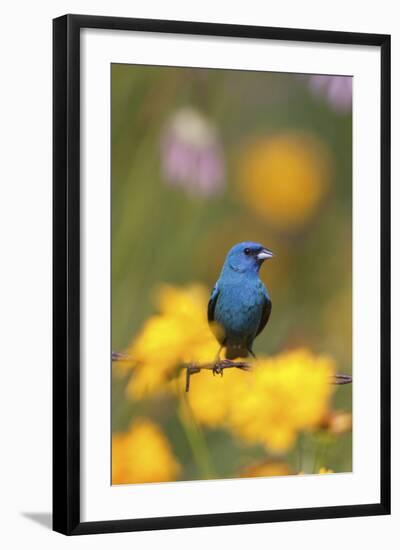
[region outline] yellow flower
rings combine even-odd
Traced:
[[[299,432],[319,428],[329,413],[329,400],[333,387],[329,381],[334,372],[334,362],[328,357],[314,355],[306,349],[299,349],[267,358],[260,358],[249,372],[233,368],[224,370],[223,378],[212,376],[211,370],[204,370],[192,375],[187,399],[195,420],[208,427],[221,427],[230,431],[241,440],[253,444],[261,444],[271,451],[286,452],[295,442]],[[158,313],[152,316],[145,324],[127,352],[133,359],[129,367],[133,371],[127,387],[129,395],[140,398],[162,391],[183,393],[185,370],[178,371],[182,364],[213,362],[219,346],[208,326],[206,318],[206,306],[209,293],[203,286],[194,285],[186,288],[162,287],[157,296]]]
[[[188,402],[197,421],[206,426],[214,427],[224,425],[233,397],[236,388],[242,387],[246,382],[242,377],[247,377],[250,373],[234,368],[224,370],[223,377],[217,376],[213,376],[211,372],[204,370],[197,374],[191,376],[190,389],[188,396]]]
[[[320,204],[327,190],[331,165],[329,151],[320,141],[310,134],[292,132],[262,138],[248,146],[242,155],[239,172],[240,193],[243,200],[263,218],[279,229],[288,230],[294,229],[309,221]]]
[[[293,445],[299,431],[317,427],[328,407],[332,387],[329,382],[329,377],[334,373],[334,366],[331,359],[323,356],[316,357],[306,350],[301,349],[284,353],[272,358],[261,360],[248,380],[247,384],[236,397],[238,405],[231,407],[230,422],[239,435],[251,442],[258,442],[275,451],[284,451]]]
[[[128,393],[133,397],[138,398],[158,392],[170,389],[168,382],[176,373],[177,368],[183,363],[212,361],[216,356],[218,349],[218,343],[209,328],[206,315],[209,292],[206,288],[200,285],[194,285],[183,288],[178,288],[165,285],[157,293],[156,302],[159,313],[150,317],[132,343],[128,351],[133,360],[129,366],[134,371],[127,388]]]
[[[279,476],[283,476],[292,475],[293,473],[287,464],[280,462],[267,461],[262,463],[257,464],[245,467],[240,472],[240,477],[262,477]]]
[[[180,470],[180,466],[173,455],[168,441],[158,426],[149,420],[145,419],[139,419],[133,424],[128,432],[113,435],[112,442],[112,484],[144,483],[170,481],[176,480]]]
[[[330,397],[333,387],[330,383],[330,378],[334,372],[334,362],[327,356],[316,356],[304,348],[282,353],[274,357],[259,359],[249,373],[234,369],[225,370],[223,380],[213,377],[208,371],[193,375],[188,399],[194,415],[197,420],[205,425],[226,427],[243,440],[253,444],[260,443],[270,450],[278,452],[287,451],[294,443],[300,431],[317,428],[328,411]]]

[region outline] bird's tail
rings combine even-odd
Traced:
[[[226,350],[225,355],[226,359],[233,360],[239,358],[243,358],[248,357],[249,353],[248,349],[240,346],[230,346],[226,348]]]

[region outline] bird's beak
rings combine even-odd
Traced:
[[[257,255],[257,260],[262,261],[273,258],[274,256],[274,254],[269,249],[263,248]]]

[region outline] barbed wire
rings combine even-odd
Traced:
[[[224,369],[235,368],[246,371],[250,371],[254,365],[243,361],[234,361],[225,359],[207,363],[190,363],[181,365],[180,369],[185,369],[186,371],[185,391],[189,393],[190,385],[190,380],[191,376],[203,370],[211,370],[213,374],[223,376]],[[330,383],[336,385],[343,385],[351,383],[353,380],[351,375],[346,374],[336,373],[330,379]],[[133,361],[133,358],[129,355],[125,353],[112,351],[112,362],[125,361]]]

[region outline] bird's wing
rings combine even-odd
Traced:
[[[271,301],[268,296],[266,292],[264,294],[264,302],[260,321],[256,334],[256,336],[262,332],[268,322],[271,313],[272,305]]]
[[[217,282],[212,290],[208,304],[208,309],[207,313],[208,317],[208,322],[211,323],[214,321],[214,314],[217,301],[219,293],[218,282]]]

